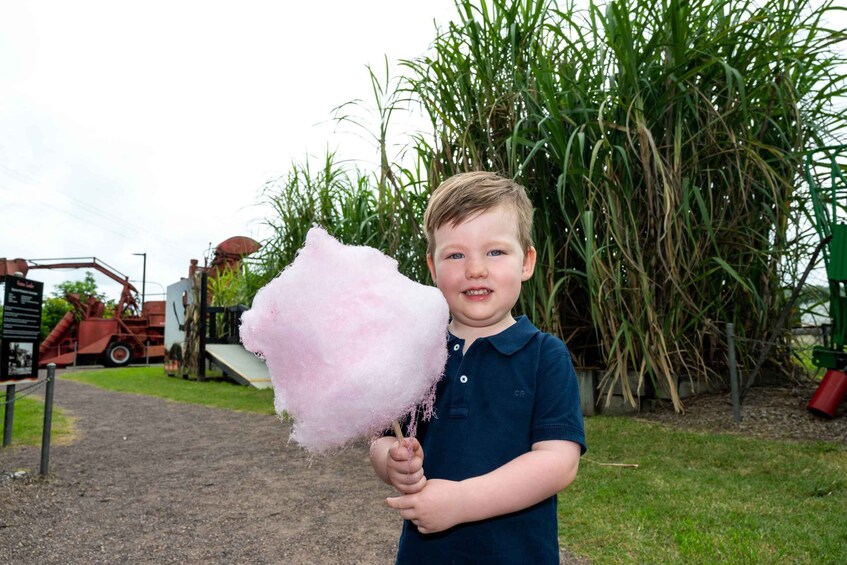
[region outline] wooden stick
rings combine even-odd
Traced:
[[[402,443],[404,436],[400,425],[398,421],[394,419],[393,426],[394,431],[396,438],[399,440],[397,441]]]
[[[628,468],[638,468],[639,466],[638,464],[618,463],[608,463],[595,461],[588,458],[583,458],[587,461],[601,466],[617,467]]]

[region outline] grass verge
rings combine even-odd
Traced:
[[[14,404],[12,434],[12,446],[37,446],[41,445],[43,429],[44,413],[44,403],[39,398],[31,397],[20,397],[21,392],[16,392],[17,397]],[[64,411],[57,408],[54,401],[51,429],[51,445],[63,445],[71,442],[74,434],[73,418]],[[6,396],[4,392],[0,397],[0,428],[2,428],[5,416],[6,406]],[[18,389],[25,388],[19,384]]]
[[[269,389],[259,389],[235,384],[227,380],[214,378],[203,382],[167,376],[160,365],[148,367],[134,367],[81,371],[63,375],[62,378],[82,382],[118,392],[139,394],[163,398],[177,402],[196,404],[225,409],[266,414],[274,414],[273,401],[273,391]]]
[[[761,440],[730,435],[683,431],[630,419],[596,416],[585,420],[590,450],[582,460],[577,480],[560,496],[559,517],[561,542],[574,553],[588,557],[594,563],[847,563],[847,449],[842,445],[823,442],[804,443]],[[637,468],[607,466],[600,463],[637,463]]]

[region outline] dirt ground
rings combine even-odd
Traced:
[[[704,431],[740,434],[754,437],[784,440],[817,441],[837,442],[847,446],[847,402],[842,402],[832,419],[814,415],[805,408],[816,391],[816,384],[801,383],[780,387],[752,387],[744,398],[740,406],[741,421],[734,420],[731,396],[727,394],[705,395],[685,400],[685,412],[677,415],[669,404],[639,415],[638,419],[657,422],[671,426]]]
[[[72,444],[51,448],[49,474],[39,478],[40,447],[0,449],[0,564],[224,563],[228,564],[327,563],[392,563],[402,520],[382,502],[393,490],[377,481],[370,467],[365,443],[329,455],[311,457],[288,439],[290,428],[273,416],[247,414],[164,401],[160,399],[111,392],[59,378],[55,391],[55,405],[75,417],[78,437]],[[571,556],[563,548],[562,563],[587,563]]]

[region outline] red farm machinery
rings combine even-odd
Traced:
[[[0,276],[18,273],[25,277],[28,271],[39,269],[94,269],[122,285],[121,295],[113,311],[107,314],[105,305],[95,297],[67,294],[64,298],[74,307],[59,322],[39,346],[39,367],[53,362],[60,367],[75,364],[101,364],[114,367],[127,366],[131,361],[161,360],[164,353],[165,301],[146,301],[141,308],[138,302],[138,292],[125,276],[110,266],[94,257],[81,258],[32,260],[18,259],[8,260],[0,258]]]
[[[224,271],[237,271],[243,258],[260,249],[260,244],[246,236],[233,236],[217,245],[210,263],[202,268],[192,259],[188,278],[168,287],[169,300],[145,301],[140,305],[137,290],[122,273],[95,257],[52,259],[0,259],[0,276],[19,274],[25,277],[29,271],[40,269],[87,269],[96,270],[121,285],[121,294],[113,311],[107,311],[106,305],[95,297],[66,294],[64,298],[72,305],[73,310],[66,313],[39,346],[39,366],[43,367],[50,363],[63,367],[73,364],[84,365],[101,364],[113,367],[125,366],[133,362],[164,362],[167,367],[172,360],[166,353],[166,325],[170,328],[167,345],[169,349],[176,343],[176,349],[198,350],[187,342],[198,342],[197,328],[186,322],[188,311],[192,306],[199,309],[198,301],[203,300],[203,313],[210,300],[204,291],[201,299],[200,280],[215,279]],[[202,367],[204,354],[194,354],[193,365]],[[212,334],[217,334],[214,317],[210,319]],[[171,298],[171,287],[176,291]]]

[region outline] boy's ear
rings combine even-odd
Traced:
[[[433,258],[431,253],[427,253],[426,257],[427,263],[433,283],[437,285],[436,273]]]
[[[532,245],[526,251],[523,263],[521,281],[526,281],[532,277],[534,270],[536,262],[536,250]]]

